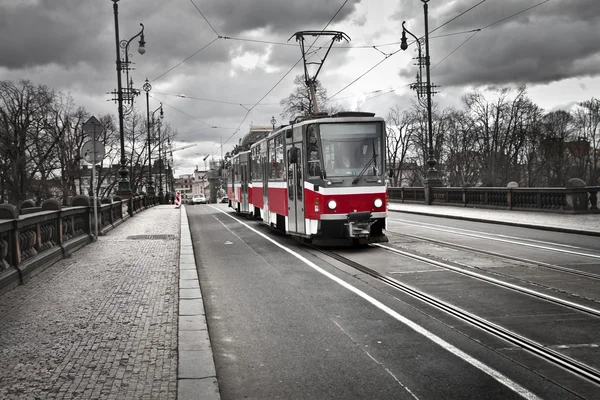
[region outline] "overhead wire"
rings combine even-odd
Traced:
[[[262,98],[249,109],[247,109],[246,113],[237,128],[232,135],[223,142],[223,145],[227,143],[231,139],[233,138],[240,129],[242,125],[251,111],[269,94],[282,82],[296,66],[302,60],[302,56],[284,75]],[[322,30],[322,32],[327,28],[339,13],[349,0],[345,0],[343,4],[339,8]],[[318,38],[317,36],[306,52],[310,51],[313,46],[316,42]]]
[[[516,16],[550,1],[551,0],[545,0],[541,2],[495,22],[484,27],[460,33],[468,33],[473,32],[473,34],[464,41],[456,48],[452,51],[433,67],[431,69],[437,67],[440,63],[448,58],[461,47],[478,33],[485,29],[498,24]],[[368,73],[395,54],[399,52],[397,49],[396,51],[388,55],[382,60],[369,69],[328,99],[329,100],[341,92],[345,90]],[[430,33],[446,25],[459,17],[472,10],[487,0],[483,0],[456,16],[450,20],[431,31]]]
[[[194,2],[195,1],[191,0],[190,1],[201,15],[213,31],[216,35],[218,39],[220,36],[219,34],[213,26],[208,20],[198,7]]]
[[[457,19],[475,8],[483,3],[488,0],[483,0],[469,8],[441,25],[430,31],[429,34],[430,34],[440,29],[446,25]]]
[[[176,111],[193,119],[206,125],[211,128],[214,127],[213,125],[208,123],[188,114],[185,112],[163,101],[161,101],[161,103],[166,106]],[[160,101],[160,100],[155,97],[151,95],[148,96],[158,101]]]
[[[150,82],[153,82],[159,79],[191,58],[209,46],[217,40],[218,40],[218,37],[217,37],[194,53],[168,70],[157,77],[151,80]]]
[[[488,28],[503,22],[507,20],[530,10],[537,7],[543,5],[551,0],[545,0],[541,2],[508,16],[497,21],[487,25],[481,28],[475,29],[473,34],[466,39],[457,47],[453,50],[441,60],[432,67],[431,68],[432,70],[452,55],[478,33]]]

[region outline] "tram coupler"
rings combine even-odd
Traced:
[[[370,227],[374,222],[371,217],[371,212],[366,211],[364,212],[352,212],[347,215],[347,221],[348,221],[345,225],[347,228],[348,236],[351,238],[368,238],[370,235]]]

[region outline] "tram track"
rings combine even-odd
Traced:
[[[583,249],[580,247],[537,240],[496,234],[490,234],[486,232],[481,232],[468,230],[457,228],[450,229],[432,224],[420,223],[398,219],[391,219],[390,221],[396,223],[429,230],[434,231],[467,237],[471,237],[476,239],[487,240],[525,247],[533,248],[539,250],[590,258],[596,260],[600,260],[600,255],[593,250]],[[393,230],[386,229],[386,233]]]
[[[463,309],[446,302],[379,272],[362,264],[334,252],[320,248],[310,246],[314,250],[338,261],[349,267],[366,274],[426,304],[434,307],[460,320],[468,323],[496,337],[500,338],[541,358],[595,384],[600,386],[600,371],[586,364],[547,347],[537,342],[489,321]],[[558,299],[559,304],[600,318],[600,311]],[[406,253],[396,253],[411,258],[416,259],[424,263],[428,263],[439,267],[441,262]],[[544,297],[540,292],[538,297],[531,290],[525,289],[524,293],[546,300],[553,301]],[[385,250],[387,246],[374,245]],[[496,284],[501,282],[489,282]]]
[[[469,252],[487,255],[503,259],[515,261],[545,268],[569,274],[596,280],[600,280],[600,274],[593,273],[574,269],[530,259],[508,255],[464,245],[457,244],[441,240],[429,238],[422,236],[400,232],[388,229],[386,232],[397,236],[401,236],[423,241],[434,244],[440,245],[449,248],[453,248],[459,250],[464,250]]]

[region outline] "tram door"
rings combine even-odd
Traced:
[[[262,175],[263,193],[263,219],[268,225],[270,222],[270,216],[268,198],[268,167],[266,150],[265,148],[265,152],[261,151],[260,156],[260,167],[262,171],[261,177]],[[266,146],[266,143],[263,145]]]
[[[248,179],[249,181],[248,172],[248,160],[247,156],[243,159],[241,159],[241,165],[240,163],[241,171],[241,190],[242,194],[241,209],[242,212],[247,212],[249,207],[248,204]]]
[[[287,144],[287,155],[288,171],[287,175],[288,187],[288,232],[305,233],[304,208],[303,160],[302,147],[302,142],[297,142],[292,144]],[[294,141],[296,141],[296,135],[294,135]]]

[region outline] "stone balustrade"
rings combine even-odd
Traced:
[[[98,220],[94,220],[93,198],[82,195],[73,197],[71,206],[65,207],[53,199],[46,200],[39,208],[30,200],[24,201],[19,208],[8,204],[0,204],[0,294],[25,282],[54,263],[93,241],[97,222],[99,235],[103,235],[130,217],[159,203],[156,196],[135,195],[128,199],[115,198],[96,199]]]
[[[478,208],[491,208],[513,210],[520,210],[577,214],[592,213],[598,213],[597,195],[600,190],[600,186],[586,186],[582,187],[552,188],[486,187],[437,187],[429,188],[432,193],[431,205],[448,205]],[[412,203],[426,203],[426,187],[389,187],[387,191],[390,201]]]

